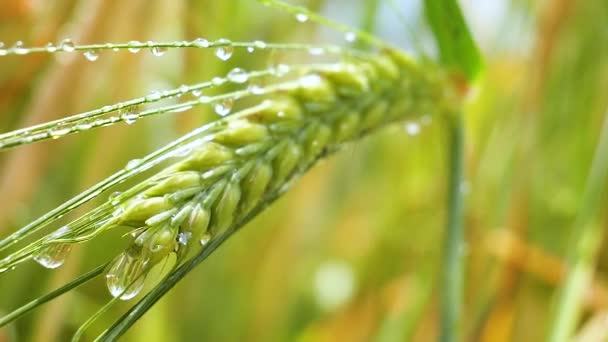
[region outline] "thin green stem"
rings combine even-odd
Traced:
[[[43,53],[72,52],[78,51],[83,52],[109,50],[113,51],[124,50],[129,50],[135,53],[142,49],[152,49],[156,48],[169,49],[191,48],[206,49],[229,47],[242,49],[275,50],[309,51],[311,49],[322,49],[325,53],[344,54],[356,54],[360,53],[354,50],[336,45],[327,44],[323,45],[316,44],[292,43],[273,43],[260,41],[246,42],[234,42],[227,39],[221,39],[213,41],[208,41],[200,38],[195,40],[189,41],[156,42],[152,41],[144,42],[135,41],[124,43],[85,44],[81,45],[63,44],[56,45],[50,44],[49,46],[27,47],[22,46],[5,49],[0,49],[0,57],[11,55],[24,55],[34,53]]]
[[[608,182],[608,113],[607,111],[604,121],[586,185],[580,209],[573,227],[570,254],[568,258],[569,269],[563,286],[558,292],[557,303],[554,313],[548,340],[552,342],[569,341],[580,317],[581,311],[581,303],[591,281],[594,271],[594,265],[600,244],[602,233],[601,224],[598,222],[602,213],[601,200]]]
[[[1,318],[0,319],[0,328],[11,322],[21,317],[29,312],[46,303],[93,279],[103,272],[107,265],[106,263],[94,269],[61,287],[24,305]]]
[[[463,255],[464,241],[463,221],[464,199],[462,189],[464,178],[464,130],[462,118],[458,115],[449,118],[449,165],[448,212],[443,251],[443,267],[441,275],[441,322],[440,341],[445,342],[458,341],[460,337],[460,331],[462,308],[463,275],[464,267]]]

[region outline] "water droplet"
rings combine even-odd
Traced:
[[[231,98],[226,98],[219,102],[214,105],[214,110],[217,114],[221,116],[225,116],[229,114],[231,112],[234,102],[235,101]]]
[[[132,53],[138,53],[141,49],[141,47],[142,43],[138,41],[134,40],[128,43],[128,50]]]
[[[278,64],[274,70],[274,72],[275,76],[280,77],[284,76],[290,71],[290,67],[288,65],[284,64]]]
[[[182,232],[178,234],[178,236],[177,240],[179,244],[186,246],[191,238],[192,237],[192,233],[190,232]]]
[[[353,32],[347,32],[344,34],[344,38],[346,42],[352,43],[356,41],[357,37],[355,33]]]
[[[12,50],[15,54],[22,55],[27,54],[28,52],[28,50],[24,47],[24,43],[22,41],[18,41],[13,45]]]
[[[308,75],[301,77],[299,81],[302,87],[315,87],[320,86],[318,85],[322,83],[322,79],[319,75],[313,74],[309,75]]]
[[[99,55],[97,51],[95,50],[89,50],[84,52],[84,56],[87,60],[92,61],[96,61],[99,57]]]
[[[230,45],[231,41],[227,39],[219,39],[216,43],[219,45],[224,45],[219,47],[218,47],[215,52],[216,56],[223,61],[227,61],[228,60],[232,57],[234,50],[234,48]]]
[[[56,52],[59,49],[52,43],[48,43],[45,48],[47,52],[52,53]]]
[[[125,121],[125,123],[130,125],[136,122],[139,117],[139,114],[135,112],[131,111],[129,111],[122,114],[121,115],[121,119]]]
[[[141,253],[131,249],[120,254],[113,262],[106,275],[106,283],[109,291],[113,297],[120,297],[121,300],[128,300],[136,296],[142,289],[144,285],[145,275],[145,267],[148,261]]]
[[[229,81],[240,84],[244,83],[248,81],[249,76],[245,70],[240,68],[234,68],[228,73],[227,77]]]
[[[151,53],[155,56],[160,57],[164,55],[167,50],[167,48],[163,47],[156,46],[151,48]]]
[[[302,13],[299,13],[295,15],[295,17],[297,21],[302,23],[307,22],[309,18],[306,14]]]
[[[156,101],[157,101],[161,99],[162,95],[159,91],[153,91],[149,93],[150,94],[146,96],[146,101],[151,101],[149,102]]]
[[[8,51],[4,48],[5,46],[4,42],[0,42],[0,56],[4,56],[8,54]]]
[[[65,225],[53,232],[49,235],[49,238],[54,239],[62,238],[66,236],[67,234],[71,232],[71,229],[69,225]]]
[[[119,191],[116,191],[109,195],[108,199],[112,205],[116,205],[119,204],[119,196],[123,193]]]
[[[206,245],[211,239],[211,235],[209,234],[204,234],[199,241],[202,246]]]
[[[77,130],[82,131],[88,130],[89,129],[93,127],[93,123],[88,119],[85,118],[85,119],[80,120],[78,124],[75,126]]]
[[[197,89],[193,90],[192,89],[191,94],[195,97],[200,97],[202,95],[202,91]]]
[[[310,55],[317,56],[322,55],[325,53],[325,49],[320,47],[312,47],[308,49]]]
[[[59,127],[51,128],[49,131],[50,136],[54,139],[56,139],[70,133],[71,129],[72,128],[68,127],[58,126]]]
[[[128,162],[127,163],[125,167],[126,170],[132,170],[141,165],[143,161],[142,159],[133,159]]]
[[[206,104],[210,103],[212,100],[212,98],[208,96],[199,96],[199,100],[198,98],[199,103]]]
[[[248,47],[247,48],[247,52],[252,53],[255,51],[255,48],[251,46],[250,46]]]
[[[253,42],[254,47],[260,49],[265,49],[267,47],[267,43],[263,41],[259,40],[257,40]]]
[[[408,135],[413,136],[417,135],[420,131],[420,125],[416,122],[409,122],[405,124],[405,130]]]
[[[219,86],[225,83],[226,81],[226,79],[219,77],[213,77],[211,81],[213,85]]]
[[[179,87],[179,91],[181,94],[179,95],[184,94],[190,91],[190,87],[187,85],[182,85]]]
[[[75,49],[75,44],[69,39],[65,39],[60,43],[59,47],[62,51],[69,52],[73,52]]]
[[[191,42],[196,47],[202,48],[206,48],[210,45],[209,41],[203,38],[198,38]]]
[[[250,82],[247,89],[248,89],[248,91],[255,95],[259,95],[264,93],[265,92],[263,87],[259,84],[255,82]]]
[[[45,245],[34,255],[33,259],[41,265],[46,268],[50,269],[54,269],[60,267],[64,262],[72,247],[70,244],[58,243],[54,243],[56,244]]]

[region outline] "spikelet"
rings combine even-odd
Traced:
[[[285,83],[278,94],[265,99],[258,105],[224,119],[222,129],[205,137],[205,141],[187,156],[148,180],[145,189],[120,206],[119,214],[114,218],[115,225],[132,227],[134,234],[132,245],[122,254],[118,256],[110,268],[109,287],[115,290],[117,278],[124,287],[127,282],[121,279],[134,279],[132,263],[138,262],[147,266],[140,267],[138,277],[145,277],[145,272],[172,253],[176,253],[181,261],[200,252],[206,243],[245,218],[250,211],[261,205],[272,195],[284,191],[300,175],[320,158],[349,141],[354,140],[385,124],[411,116],[430,114],[429,109],[437,108],[443,97],[439,81],[415,69],[408,59],[393,50],[370,60],[351,61],[303,75],[294,81]],[[132,298],[133,290],[129,289],[125,298]]]

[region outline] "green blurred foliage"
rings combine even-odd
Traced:
[[[394,126],[350,147],[317,166],[286,195],[223,246],[159,302],[125,337],[124,341],[426,341],[437,337],[438,286],[447,176],[445,126],[441,121],[419,122],[420,133],[408,136],[402,126]],[[467,264],[464,330],[467,341],[540,340],[546,333],[551,300],[562,279],[573,221],[578,211],[601,123],[608,107],[608,4],[604,1],[556,0],[542,3],[477,0],[463,3],[465,17],[485,56],[486,69],[467,108],[466,200]],[[263,7],[251,0],[197,1],[6,0],[0,3],[0,40],[8,45],[19,39],[32,46],[69,37],[80,43],[192,39],[198,37],[285,42],[327,42],[341,36],[311,23],[298,24],[291,16]],[[264,68],[270,59],[305,61],[308,55],[236,52],[228,64],[220,61],[210,51],[178,50],[159,58],[147,53],[105,52],[93,63],[78,55],[32,55],[0,58],[0,131],[7,131],[138,96],[153,90],[206,80],[239,66],[247,69]],[[149,118],[131,126],[120,125],[0,153],[0,232],[4,236],[125,165],[128,160],[141,156],[214,117],[206,110]],[[386,39],[424,58],[432,58],[434,51],[418,0],[398,2],[399,14],[389,0],[378,1],[375,21],[365,15],[374,1],[316,0],[300,2],[327,16],[351,24],[372,25]],[[122,246],[119,234],[108,234],[78,248],[61,269],[50,271],[31,263],[0,276],[0,311],[7,312],[116,255]],[[0,333],[0,339],[24,341],[65,341],[90,314],[111,299],[101,278],[27,316]],[[584,302],[586,315],[581,329],[608,310],[607,253],[600,253],[592,292]],[[111,324],[131,303],[113,306],[87,333],[88,340]],[[599,222],[606,226],[606,210],[600,210]]]

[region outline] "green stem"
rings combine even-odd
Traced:
[[[100,275],[107,266],[107,263],[94,269],[63,286],[22,306],[10,313],[0,318],[0,327],[4,326],[9,323],[21,317],[39,306],[48,302],[62,295]]]
[[[548,340],[554,342],[568,341],[578,322],[581,311],[581,303],[589,287],[594,270],[594,262],[599,249],[602,232],[601,225],[597,222],[602,211],[601,202],[602,196],[608,182],[608,112],[605,117],[599,140],[592,163],[580,209],[573,228],[573,234],[570,246],[573,246],[568,257],[569,270],[562,288],[558,292],[557,303],[554,313]]]
[[[443,267],[441,277],[441,323],[440,342],[459,341],[459,330],[460,324],[464,266],[462,250],[464,246],[463,219],[464,198],[461,190],[464,174],[464,134],[463,121],[458,115],[449,120],[449,140],[450,144],[449,157],[448,213],[443,250]]]

